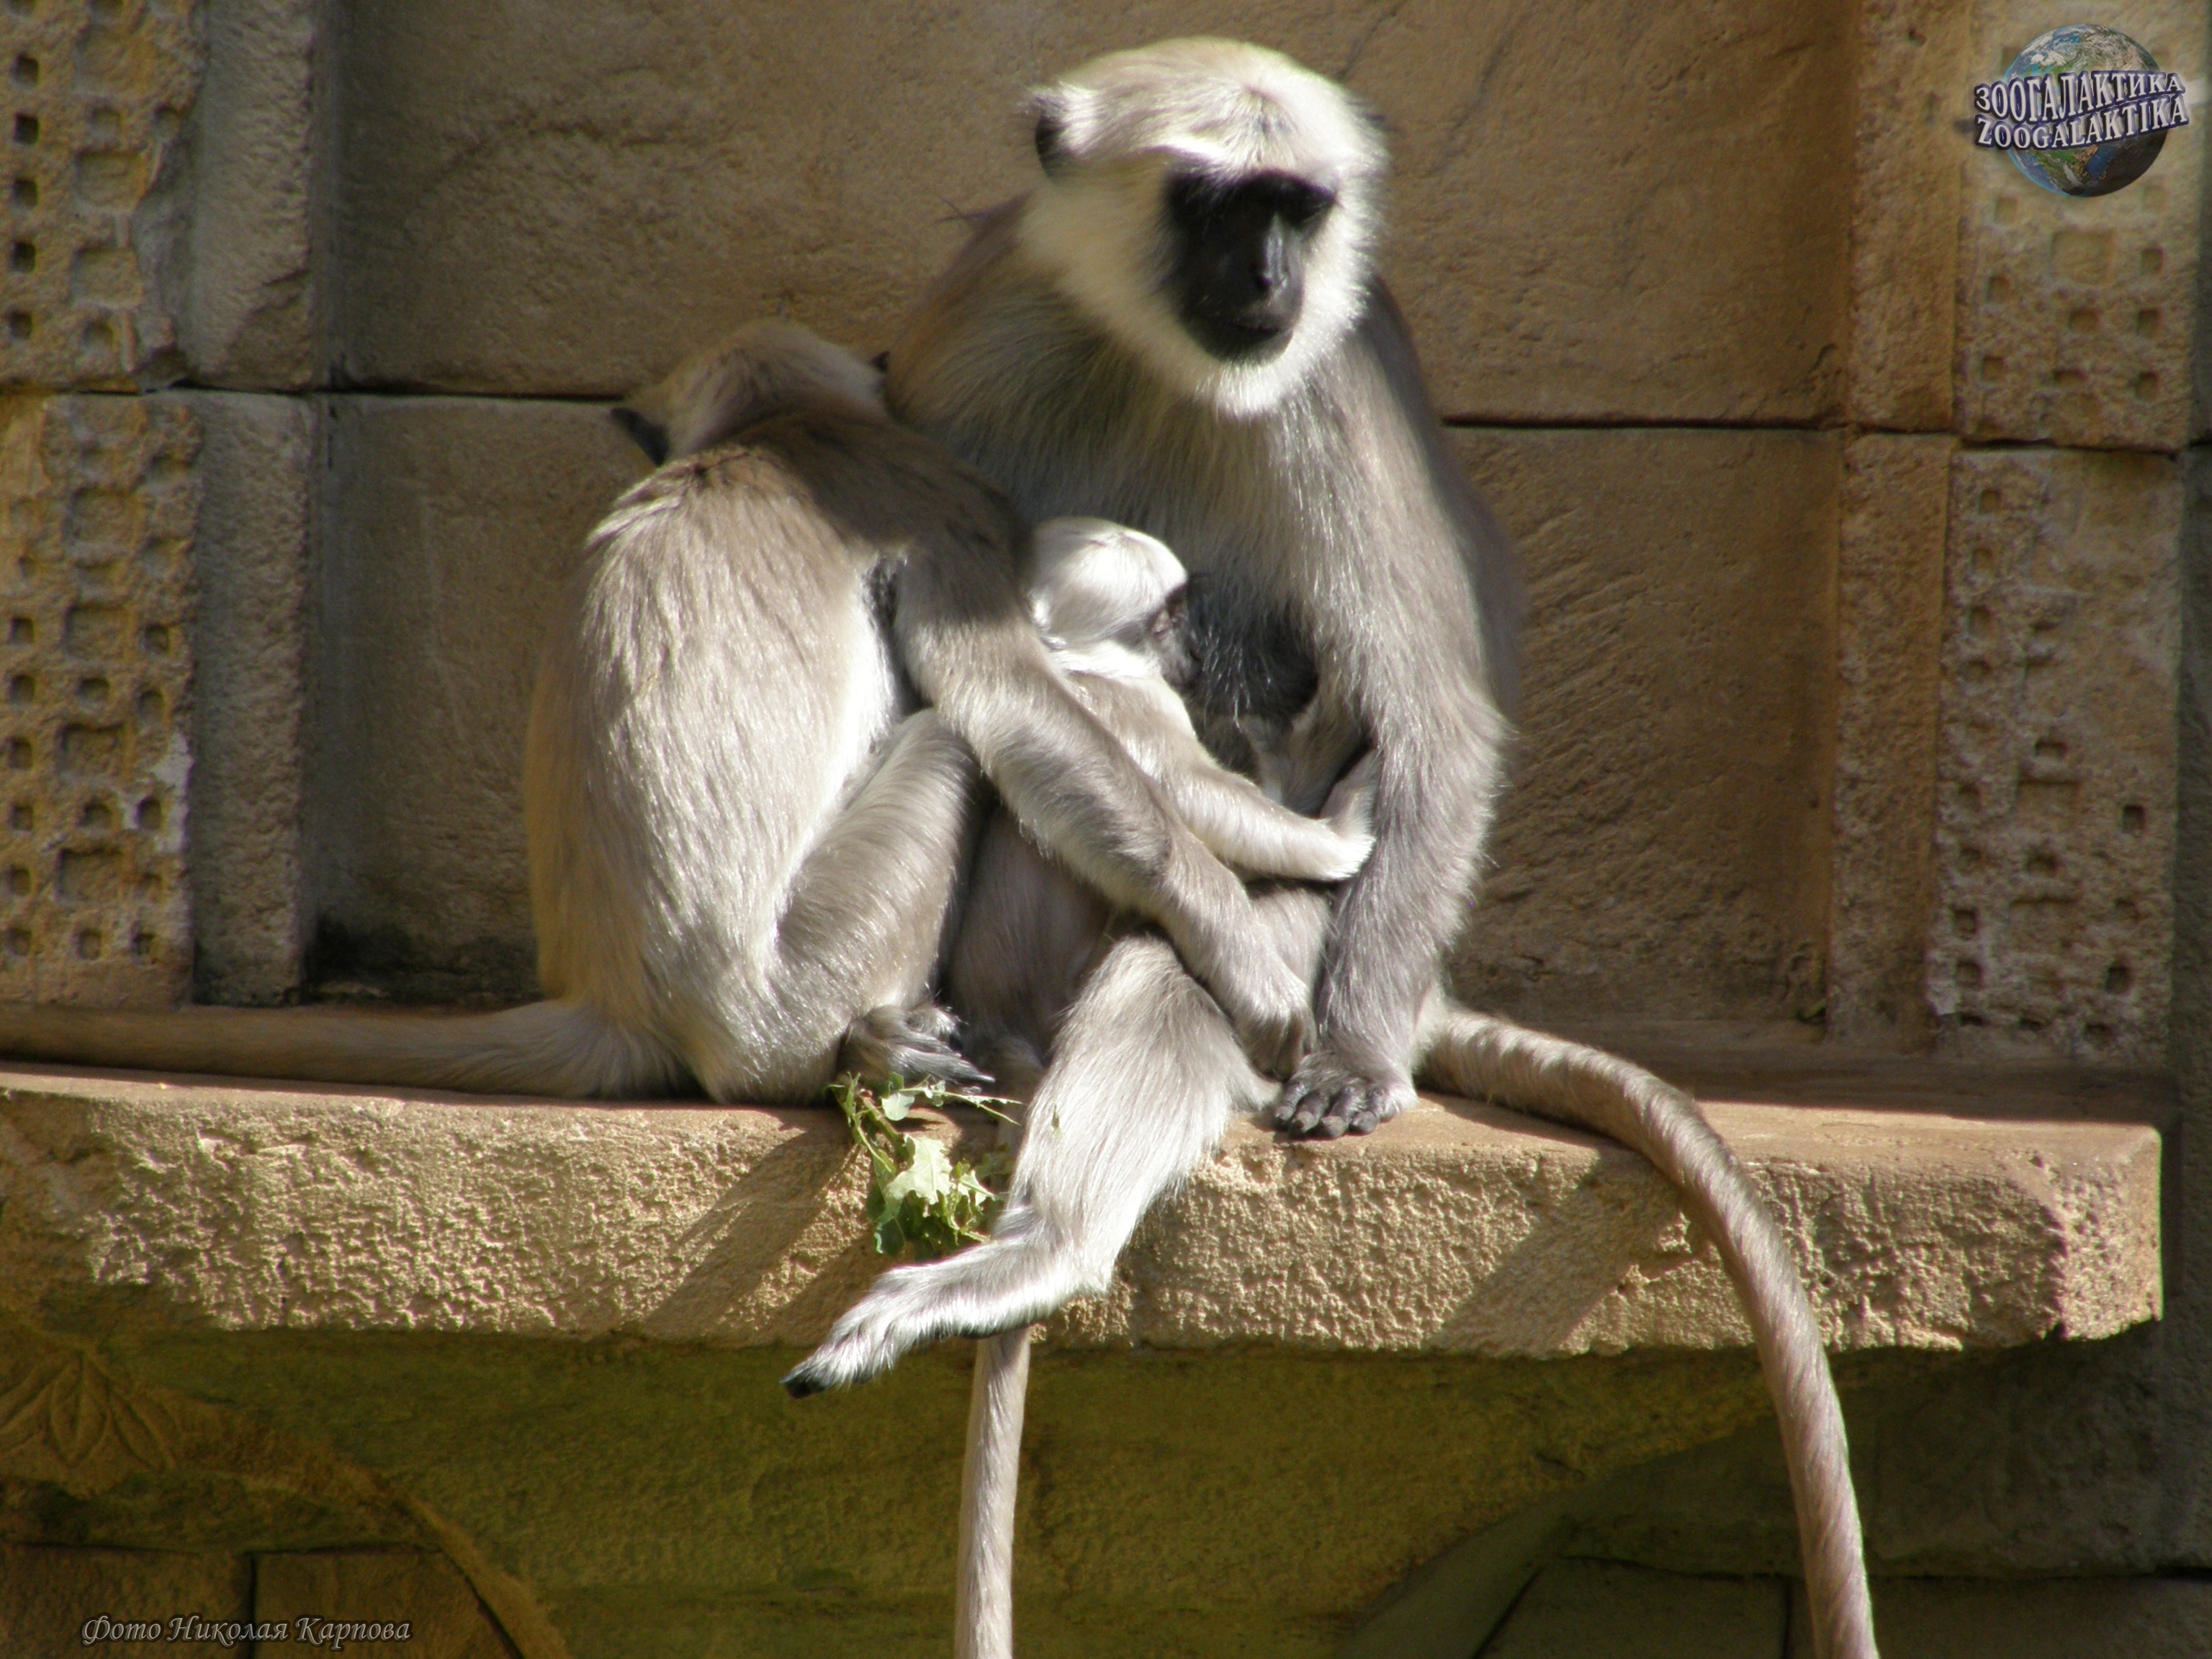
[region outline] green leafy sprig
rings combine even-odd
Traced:
[[[1000,1190],[1012,1173],[1012,1155],[997,1148],[974,1163],[954,1159],[937,1140],[914,1135],[901,1127],[916,1105],[975,1107],[1009,1122],[1006,1109],[1017,1103],[999,1097],[965,1094],[933,1081],[908,1085],[895,1076],[880,1093],[849,1073],[833,1082],[829,1091],[843,1115],[854,1140],[871,1161],[872,1176],[865,1206],[877,1252],[888,1256],[910,1248],[918,1259],[934,1259],[983,1239],[1004,1200]]]

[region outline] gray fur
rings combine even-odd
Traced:
[[[1318,1042],[1279,1091],[1252,1070],[1168,943],[1141,931],[1111,938],[1060,1018],[1029,1118],[1011,1199],[993,1241],[948,1261],[886,1273],[799,1371],[811,1387],[872,1375],[918,1340],[1003,1331],[1103,1287],[1144,1209],[1210,1152],[1231,1115],[1256,1108],[1293,1133],[1364,1132],[1403,1109],[1417,1076],[1613,1135],[1653,1158],[1717,1242],[1745,1302],[1783,1420],[1821,1659],[1872,1659],[1875,1653],[1840,1418],[1813,1316],[1771,1216],[1690,1098],[1612,1057],[1456,1008],[1437,981],[1443,946],[1463,921],[1503,775],[1522,602],[1508,546],[1448,453],[1398,310],[1366,263],[1382,163],[1379,142],[1348,96],[1274,54],[1225,42],[1188,40],[1100,58],[1035,98],[1048,177],[1033,193],[988,216],[890,353],[885,390],[891,409],[1005,485],[1031,517],[1097,514],[1163,538],[1202,584],[1196,706],[1209,747],[1244,759],[1295,804],[1311,804],[1362,751],[1374,771],[1374,853],[1331,903],[1309,890],[1271,895],[1255,907],[1285,966],[1315,969]],[[1271,356],[1209,363],[1159,292],[1165,182],[1193,169],[1220,182],[1254,172],[1286,172],[1332,191],[1339,205],[1306,249],[1304,317]],[[968,1505],[963,1583],[1007,1562],[1012,1493],[981,1493]],[[963,1601],[962,1659],[1009,1659],[1012,1595],[1002,1583]],[[1007,1349],[994,1343],[979,1353],[977,1432],[1006,1433]],[[973,1447],[969,1468],[1012,1477],[1012,1447]]]
[[[1102,520],[1061,519],[1036,526],[1029,590],[1031,607],[1053,659],[1079,702],[1101,722],[1214,854],[1246,875],[1331,884],[1355,873],[1370,851],[1371,796],[1364,769],[1330,800],[1326,817],[1310,817],[1277,803],[1250,780],[1224,769],[1196,739],[1186,708],[1170,685],[1170,662],[1182,663],[1183,569],[1158,540]],[[1025,1094],[1036,1085],[1060,1018],[1073,1003],[1108,939],[1112,908],[1036,847],[1010,813],[1000,811],[985,828],[963,923],[948,967],[948,991],[972,1031],[971,1047],[1004,1086]],[[1310,977],[1310,951],[1300,950],[1293,964],[1302,984]]]
[[[0,1052],[113,1064],[574,1096],[632,1097],[695,1085],[718,1100],[805,1100],[843,1066],[977,1080],[927,1000],[975,825],[977,763],[1025,829],[1093,889],[1166,931],[1265,1063],[1287,1071],[1310,1030],[1302,982],[1279,962],[1245,949],[1253,908],[1239,879],[1208,851],[1053,669],[1018,582],[1027,534],[1000,491],[882,411],[875,373],[799,330],[760,324],[684,368],[642,403],[684,453],[624,495],[589,540],[557,619],[533,705],[524,768],[532,904],[546,1002],[483,1017],[177,1013],[118,1015],[41,1006],[0,1008]]]

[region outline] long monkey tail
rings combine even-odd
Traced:
[[[544,1001],[493,1013],[459,1015],[340,1010],[247,1011],[210,1008],[140,1013],[32,1005],[0,1005],[0,1055],[123,1067],[572,1097],[627,1097],[669,1092],[689,1075],[672,1052],[578,1003]]]
[[[1605,1135],[1645,1156],[1677,1189],[1693,1222],[1714,1241],[1745,1305],[1778,1413],[1799,1525],[1817,1659],[1877,1659],[1856,1498],[1850,1478],[1844,1422],[1816,1322],[1799,1276],[1770,1212],[1691,1097],[1616,1056],[1462,1008],[1438,995],[1424,1019],[1422,1079],[1436,1087],[1498,1103]]]
[[[959,1566],[955,1612],[955,1659],[1013,1659],[1012,1587],[1014,1538],[1020,1450],[1030,1362],[1030,1330],[1026,1326],[978,1340],[975,1354],[962,1489]]]

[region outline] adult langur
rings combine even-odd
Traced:
[[[842,1069],[977,1081],[929,995],[976,823],[976,763],[1027,830],[1091,887],[1163,927],[1232,1014],[1257,1060],[1287,1072],[1310,1030],[1306,987],[1280,960],[1249,945],[1255,917],[1243,883],[1184,824],[1052,667],[1019,582],[1028,532],[998,488],[884,412],[876,372],[794,326],[763,323],[689,362],[625,415],[625,426],[664,465],[620,500],[589,539],[559,608],[532,711],[523,772],[531,886],[544,1002],[465,1017],[325,1011],[122,1012],[0,1006],[0,1053],[169,1069],[585,1097],[634,1097],[696,1088],[720,1101],[804,1102]]]
[[[889,353],[890,406],[1006,487],[1031,519],[1096,514],[1163,538],[1192,570],[1199,729],[1217,753],[1261,770],[1254,747],[1296,726],[1341,738],[1291,804],[1309,808],[1363,754],[1374,765],[1374,852],[1338,896],[1315,996],[1319,1040],[1279,1090],[1246,1063],[1219,1012],[1167,940],[1139,932],[1115,943],[1065,1012],[1030,1115],[1056,1132],[1024,1137],[1009,1201],[992,1241],[951,1260],[887,1273],[790,1380],[800,1392],[872,1375],[914,1344],[951,1334],[994,1334],[980,1352],[963,1524],[961,1652],[995,1659],[1011,1651],[1010,1527],[1025,1323],[1107,1284],[1118,1252],[1149,1203],[1209,1152],[1232,1114],[1255,1109],[1294,1134],[1364,1133],[1406,1107],[1416,1078],[1610,1134],[1652,1158],[1720,1250],[1744,1301],[1781,1419],[1821,1659],[1870,1659],[1875,1652],[1841,1416],[1812,1311],[1772,1218],[1690,1097],[1620,1060],[1457,1007],[1438,982],[1443,949],[1462,919],[1502,775],[1521,604],[1505,544],[1448,452],[1398,310],[1370,264],[1386,158],[1378,125],[1351,94],[1273,52],[1221,40],[1180,40],[1101,58],[1034,94],[1039,186],[988,216]]]

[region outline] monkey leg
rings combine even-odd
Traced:
[[[1230,1120],[1273,1097],[1276,1086],[1251,1067],[1219,1007],[1186,971],[1169,943],[1145,932],[1115,939],[1069,1010],[1028,1113],[1012,1193],[990,1241],[945,1261],[887,1271],[837,1323],[824,1343],[784,1380],[798,1397],[863,1380],[884,1370],[908,1349],[949,1335],[986,1335],[1036,1322],[1073,1297],[1105,1290],[1121,1249],[1150,1205],[1211,1152]],[[1279,951],[1287,966],[1310,980],[1328,918],[1327,896],[1308,889],[1258,895],[1261,932],[1252,948]]]
[[[979,773],[967,745],[929,709],[908,717],[888,743],[879,764],[806,856],[792,884],[763,978],[759,964],[732,965],[719,976],[717,1006],[699,1010],[682,1047],[706,1091],[717,1099],[805,1099],[828,1084],[842,1062],[870,1071],[972,1083],[981,1079],[951,1045],[951,1021],[926,1004],[981,812]]]

